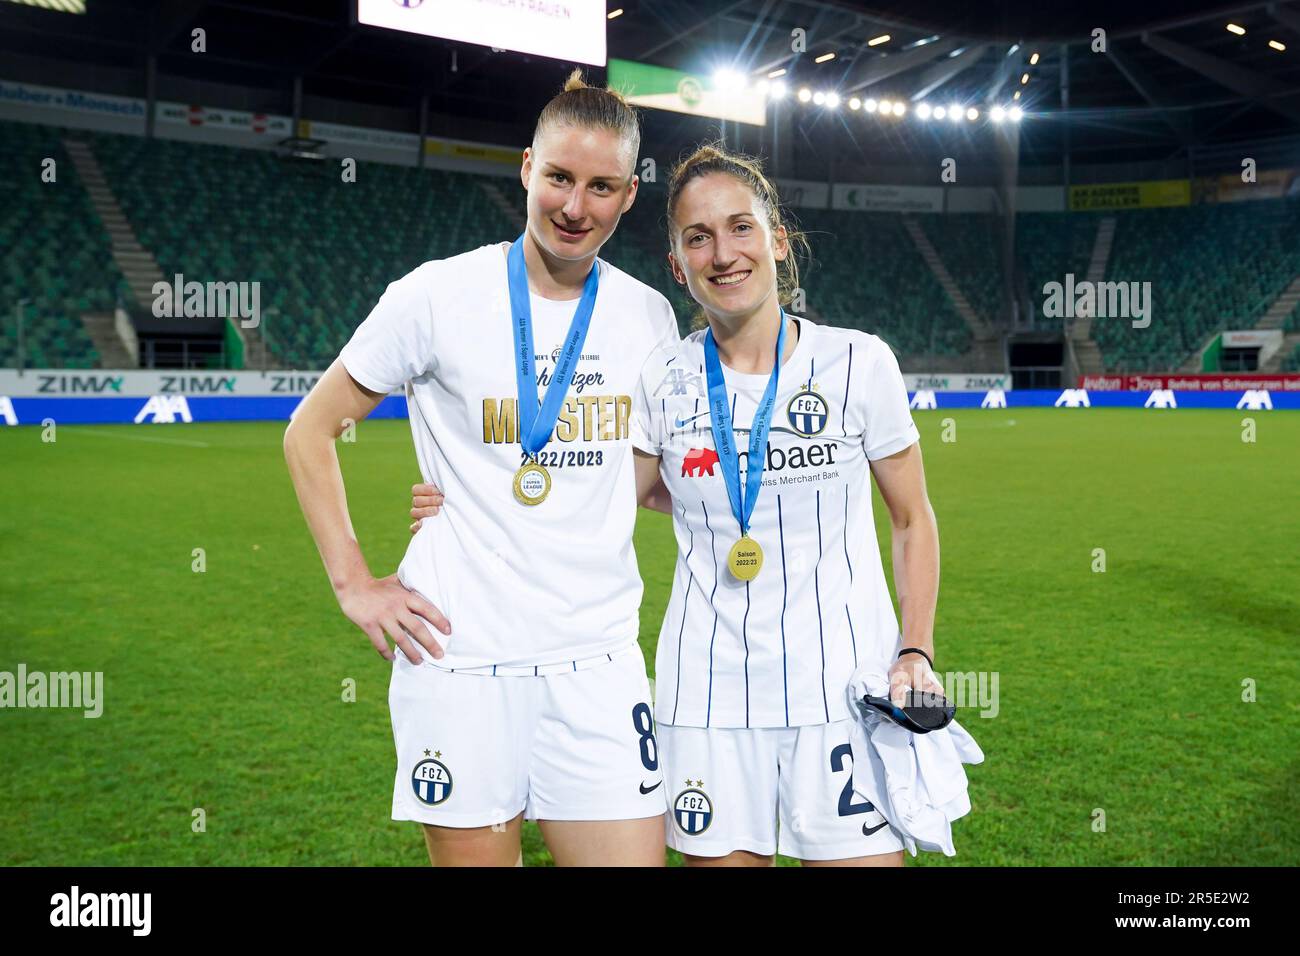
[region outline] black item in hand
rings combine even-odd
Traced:
[[[946,727],[955,717],[956,707],[940,693],[909,690],[906,695],[903,707],[899,708],[887,697],[864,696],[858,703],[864,714],[870,709],[915,733],[923,734]]]

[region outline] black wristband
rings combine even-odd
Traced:
[[[904,654],[911,653],[919,654],[926,659],[932,671],[934,667],[933,661],[927,653],[923,649],[910,647],[899,650],[898,657],[900,657]]]

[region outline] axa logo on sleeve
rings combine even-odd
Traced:
[[[50,925],[56,927],[130,927],[134,936],[148,936],[151,930],[151,893],[82,893],[77,885],[73,885],[69,893],[56,893],[51,898]]]
[[[705,397],[706,391],[702,376],[688,370],[677,368],[670,368],[651,394],[655,398],[683,396]]]

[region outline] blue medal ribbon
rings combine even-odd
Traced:
[[[526,455],[533,456],[548,443],[573,376],[586,337],[596,300],[599,283],[598,264],[593,261],[555,369],[554,376],[539,407],[527,270],[523,250],[524,234],[511,245],[507,258],[509,287],[516,366],[520,443]]]
[[[705,335],[704,348],[712,431],[732,511],[740,526],[742,537],[746,536],[761,485],[771,418],[774,409],[786,329],[786,316],[781,309],[774,366],[765,391],[756,411],[750,433],[747,463],[747,479],[742,499],[739,476],[739,458],[735,443],[730,408],[724,376],[711,328]]]

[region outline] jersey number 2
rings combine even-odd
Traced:
[[[846,760],[851,773],[840,795],[838,806],[838,812],[840,817],[869,812],[875,809],[872,802],[852,803],[854,794],[852,783],[852,750],[850,744],[845,743],[838,746],[832,750],[830,757],[830,765],[832,772],[840,772],[844,770]]]

